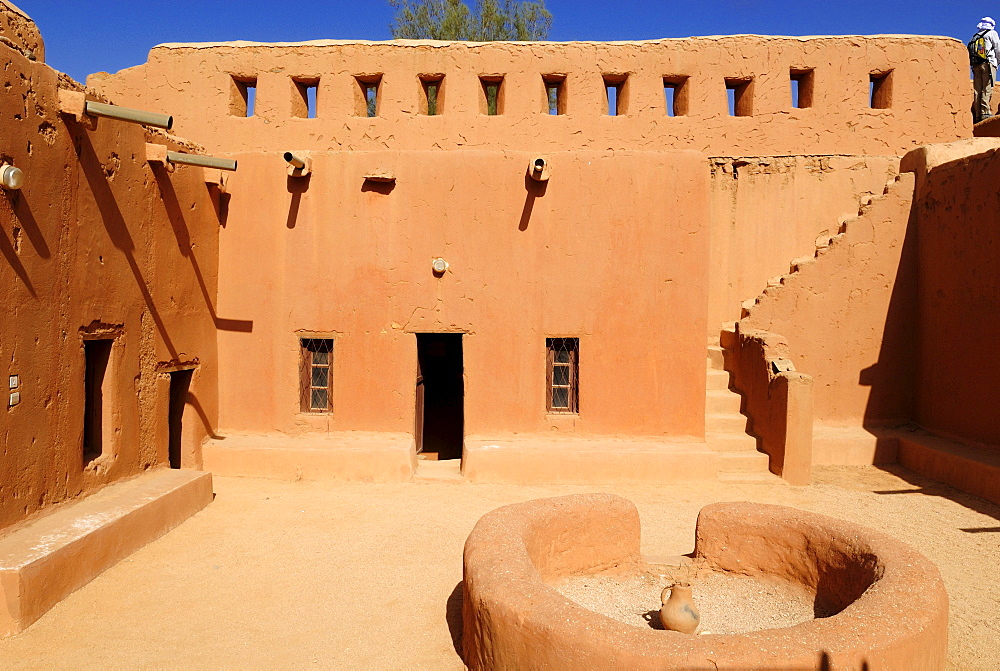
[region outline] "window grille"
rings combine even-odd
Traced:
[[[578,377],[579,355],[579,338],[546,338],[547,352],[547,408],[548,412],[565,413],[579,413],[579,390]]]
[[[300,342],[300,412],[319,413],[328,413],[332,411],[332,378],[331,374],[333,339],[303,338]]]

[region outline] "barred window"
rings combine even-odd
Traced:
[[[546,338],[547,352],[547,408],[548,412],[579,413],[579,393],[578,376],[579,354],[579,338]]]
[[[304,338],[300,340],[300,412],[319,413],[328,413],[332,411],[332,378],[331,374],[333,339]]]

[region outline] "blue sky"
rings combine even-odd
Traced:
[[[108,0],[92,1],[46,0],[13,0],[39,24],[46,42],[48,64],[82,81],[90,72],[113,71],[145,62],[149,49],[161,42],[226,41],[240,39],[259,41],[299,41],[313,39],[388,39],[392,10],[384,0],[158,0]],[[551,40],[626,40],[742,33],[799,35],[899,33],[949,35],[968,40],[983,12],[989,14],[990,3],[955,0],[946,3],[939,0],[883,0],[827,2],[800,0],[546,0],[554,19]],[[992,10],[1000,16],[1000,5]]]

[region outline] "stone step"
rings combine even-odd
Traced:
[[[461,460],[456,459],[448,460],[418,460],[413,477],[413,483],[434,483],[439,484],[444,483],[461,484],[466,482],[461,470]]]
[[[709,369],[718,370],[724,370],[725,366],[724,355],[724,349],[720,346],[709,346],[707,352],[707,364]]]
[[[716,434],[721,433],[745,433],[747,426],[747,418],[742,415],[734,413],[708,413],[705,418],[705,429],[706,433]]]
[[[87,497],[59,508],[4,537],[0,542],[0,610],[0,637],[16,634],[34,622],[57,603],[133,552],[167,533],[213,501],[212,474],[207,472],[161,468],[122,482],[110,485]]]
[[[707,371],[706,386],[707,390],[728,390],[730,378],[729,373],[725,371],[711,369]]]
[[[716,476],[719,481],[736,484],[759,484],[776,485],[787,484],[781,478],[767,471],[768,472],[736,473],[720,473]]]
[[[706,435],[706,443],[712,451],[723,452],[754,452],[757,448],[757,443],[756,438],[746,433],[711,433]]]
[[[735,414],[739,414],[741,408],[742,398],[738,393],[727,390],[708,390],[706,393],[706,414],[718,414],[722,413]]]
[[[719,473],[753,473],[768,472],[769,456],[763,453],[754,451],[752,452],[725,452],[719,453],[720,462]]]

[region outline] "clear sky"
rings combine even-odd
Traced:
[[[115,71],[145,62],[149,49],[159,43],[244,40],[259,41],[299,41],[315,39],[388,39],[392,10],[384,0],[22,0],[13,1],[39,24],[46,42],[47,63],[81,81],[91,72]],[[981,15],[991,14],[1000,21],[1000,4],[957,0],[870,0],[866,1],[762,0],[546,0],[554,19],[550,40],[629,40],[741,33],[793,35],[898,33],[947,35],[969,40]]]

